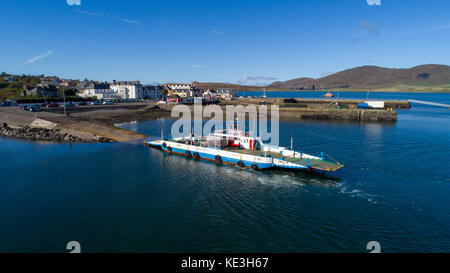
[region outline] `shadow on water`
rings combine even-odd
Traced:
[[[198,177],[210,176],[217,170],[221,169],[220,174],[222,179],[226,178],[237,183],[244,180],[248,183],[248,182],[256,184],[258,183],[267,186],[276,186],[274,187],[284,186],[288,187],[293,186],[313,186],[324,187],[326,188],[336,186],[340,181],[340,179],[327,174],[311,173],[299,170],[288,170],[275,168],[263,170],[254,170],[246,168],[241,168],[227,164],[214,162],[205,160],[196,160],[180,155],[175,154],[171,155],[156,149],[148,148],[156,152],[162,153],[162,157],[164,158],[164,165],[168,167],[175,166],[179,168],[183,166],[190,169],[191,173],[197,173]]]
[[[323,187],[328,187],[335,186],[340,183],[341,179],[333,176],[329,174],[316,173],[312,172],[308,172],[304,170],[291,170],[274,168],[269,170],[257,171],[262,175],[266,175],[273,178],[278,177],[288,177],[293,181],[302,182],[305,186],[308,185]]]
[[[149,138],[141,138],[143,139],[128,140],[130,141],[119,142],[119,144],[138,145],[143,145],[144,142],[149,140],[147,139]]]

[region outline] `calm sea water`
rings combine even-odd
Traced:
[[[366,99],[373,100],[377,99],[390,100],[404,100],[413,99],[418,100],[440,102],[444,101],[448,101],[448,97],[450,97],[450,94],[430,93],[403,93],[381,92],[330,92],[335,96],[332,98],[349,99]],[[315,98],[330,99],[321,96],[327,92],[317,91],[267,91],[266,94],[267,97],[298,98]],[[261,97],[265,94],[263,92],[255,91],[241,91],[236,93],[239,96],[244,96]]]
[[[181,156],[171,156],[136,143],[112,144],[43,144],[0,138],[0,252],[65,252],[67,241],[79,241],[83,252],[367,252],[365,248],[368,241],[379,241],[383,252],[450,252],[450,111],[443,108],[414,105],[413,109],[399,111],[399,121],[393,124],[298,121],[280,123],[281,144],[288,145],[291,136],[295,137],[297,146],[306,152],[318,153],[324,151],[345,164],[344,168],[333,177],[319,177],[298,172],[280,171],[257,172],[206,162],[188,160]],[[157,136],[163,128],[168,132],[173,121],[168,119],[125,124],[121,127]],[[409,98],[450,103],[450,94],[403,94],[396,98]]]

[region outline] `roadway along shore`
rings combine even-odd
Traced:
[[[66,142],[123,142],[141,139],[148,137],[147,135],[141,134],[116,127],[101,119],[102,115],[98,113],[92,113],[98,118],[84,118],[68,117],[61,113],[43,112],[29,112],[21,110],[16,107],[0,107],[0,136],[19,138],[30,140],[39,141]]]

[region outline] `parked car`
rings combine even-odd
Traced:
[[[18,104],[16,100],[8,100],[4,101],[0,101],[0,106],[17,106]]]
[[[103,105],[111,105],[114,103],[110,101],[105,101],[104,100]]]
[[[65,106],[68,107],[75,107],[75,104],[71,103],[66,103]]]
[[[59,104],[55,103],[48,103],[44,106],[47,108],[58,108],[59,106]]]
[[[90,105],[101,105],[101,102],[99,101],[93,101],[95,102],[91,102]]]
[[[80,102],[79,105],[87,105],[87,102],[83,101],[84,102]]]
[[[26,111],[28,111],[29,106],[25,105],[19,105],[19,109]]]
[[[33,112],[37,112],[41,111],[40,107],[36,106],[29,106],[28,109],[28,111]]]

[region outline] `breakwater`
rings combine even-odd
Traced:
[[[226,104],[265,104],[278,105],[281,107],[304,108],[334,108],[349,109],[357,109],[357,104],[366,102],[368,100],[350,99],[337,99],[333,98],[327,99],[291,98],[238,98],[230,101],[226,101]],[[410,109],[411,107],[410,103],[406,100],[374,100],[377,101],[384,101],[384,109],[392,108],[393,109]]]
[[[411,107],[408,101],[384,101],[384,109],[358,109],[358,103],[366,102],[364,100],[336,99],[309,99],[287,98],[239,98],[237,99],[223,102],[222,105],[269,105],[279,105],[280,119],[296,119],[319,120],[335,120],[358,121],[383,122],[395,122],[397,119],[397,112],[393,109],[408,109]]]
[[[371,110],[349,109],[302,109],[284,108],[280,108],[280,118],[289,119],[314,120],[334,120],[357,121],[380,122],[395,122],[397,119],[397,114],[395,111],[383,110]]]
[[[341,109],[330,107],[315,107],[311,108],[307,107],[287,107],[283,105],[279,105],[279,118],[283,120],[319,120],[342,121],[356,121],[379,122],[393,122],[397,121],[397,112],[393,110],[377,109]],[[167,106],[161,106],[165,111],[169,113],[175,105],[169,105]],[[223,118],[226,119],[226,111],[227,105],[220,105],[223,112]],[[271,116],[270,105],[269,104],[267,114],[270,119]],[[194,106],[187,106],[191,109],[192,118],[194,114]],[[256,105],[256,110],[259,110],[259,105]]]

